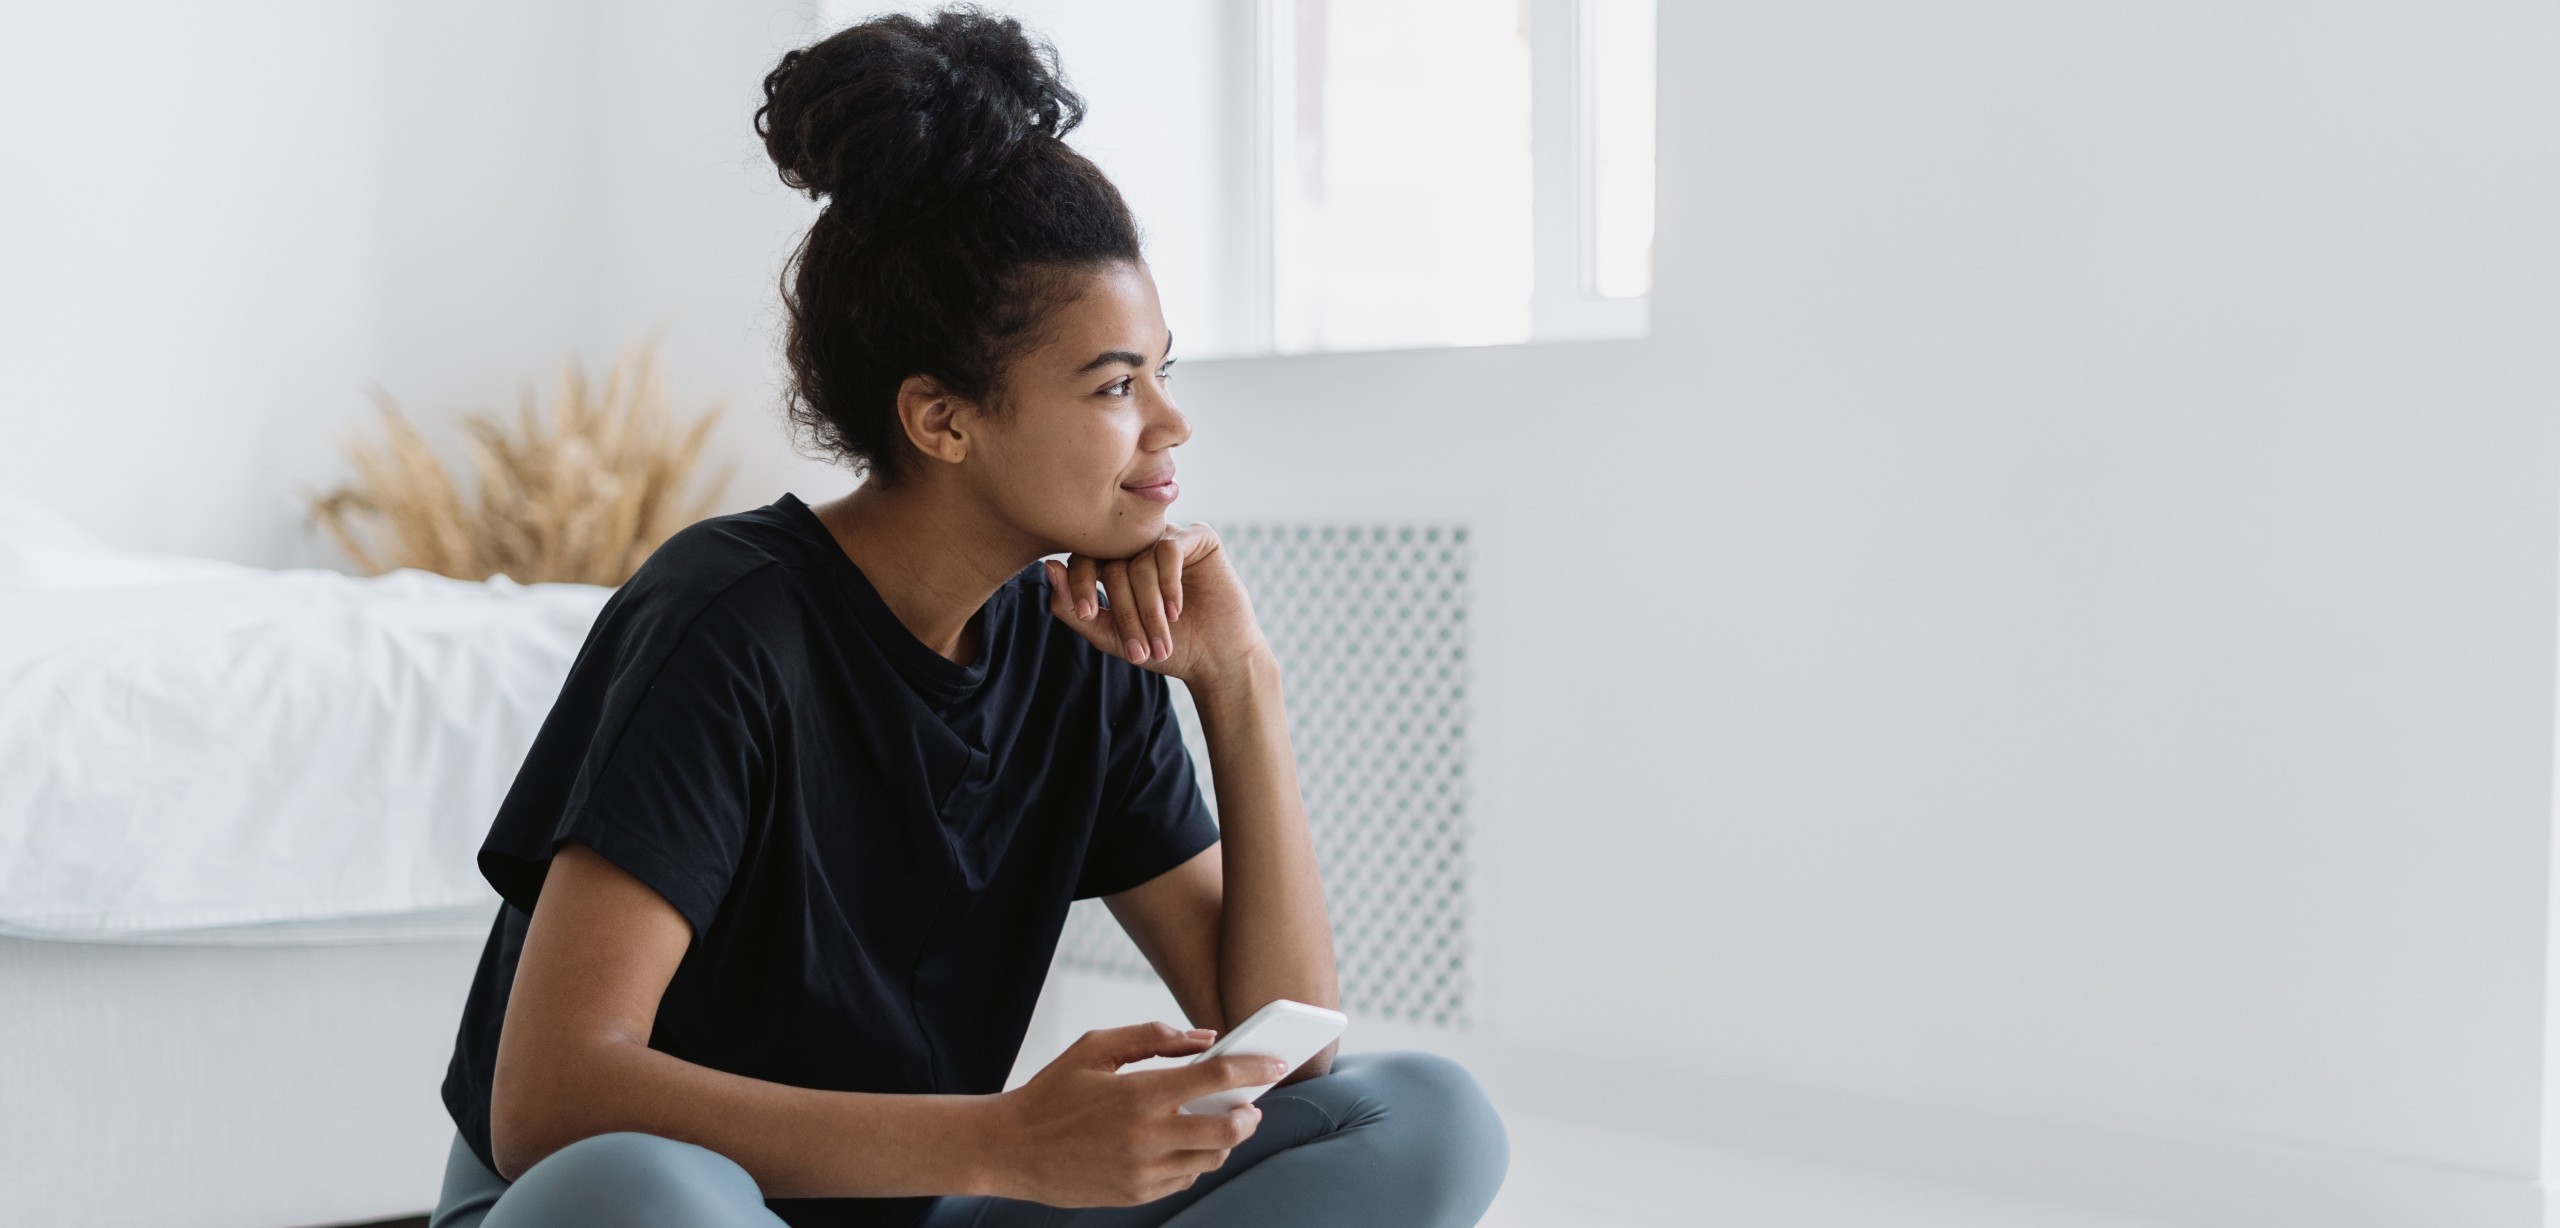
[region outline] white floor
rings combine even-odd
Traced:
[[[1499,1105],[1513,1147],[1508,1179],[1480,1228],[2093,1228],[2172,1228],[2166,1225],[1707,1145],[1697,1141],[1527,1113],[1511,1103]],[[1085,1029],[1181,1016],[1169,994],[1154,981],[1062,971],[1051,976],[1010,1084],[1018,1085]]]
[[[1506,1112],[1512,1145],[1510,1177],[1481,1228],[1956,1228],[2166,1228],[2152,1221],[2138,1221],[1719,1148],[1663,1136]]]

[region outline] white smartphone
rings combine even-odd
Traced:
[[[1347,1016],[1337,1011],[1282,998],[1272,1001],[1219,1038],[1211,1047],[1191,1060],[1196,1063],[1233,1053],[1282,1059],[1292,1072],[1339,1037],[1347,1029]],[[1277,1082],[1256,1086],[1232,1088],[1197,1098],[1181,1106],[1181,1113],[1199,1115],[1221,1113],[1251,1102]]]

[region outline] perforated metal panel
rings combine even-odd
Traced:
[[[1327,890],[1345,1007],[1370,1017],[1444,1026],[1467,1024],[1470,981],[1467,893],[1470,851],[1467,802],[1467,557],[1463,526],[1246,524],[1220,530],[1283,670],[1300,783]],[[1060,958],[1073,966],[1132,975],[1153,974],[1100,901],[1080,901],[1070,914]],[[1214,808],[1214,786],[1196,715],[1178,683],[1175,689],[1185,737]]]

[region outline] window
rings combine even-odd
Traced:
[[[1654,0],[1260,0],[1257,47],[1265,232],[1257,237],[1268,313],[1243,339],[1245,351],[1286,353],[1640,336],[1648,327],[1654,190]]]
[[[1531,337],[1534,268],[1530,33],[1525,8],[1507,0],[1277,0],[1266,5],[1264,114],[1270,176],[1270,348],[1281,353],[1519,342]]]
[[[1581,0],[1577,47],[1580,84],[1581,229],[1588,277],[1584,285],[1594,297],[1610,300],[1641,298],[1650,291],[1654,221],[1655,95],[1654,0]]]
[[[1139,217],[1168,317],[1187,356],[1214,357],[1642,336],[1648,325],[1654,220],[1655,0],[1009,0],[996,4],[1054,42],[1090,116],[1070,140],[1113,176]],[[868,15],[870,7],[834,0],[824,6],[831,27]]]

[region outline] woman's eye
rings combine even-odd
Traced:
[[[1125,376],[1102,389],[1103,395],[1121,397],[1129,395],[1131,388],[1131,379]]]

